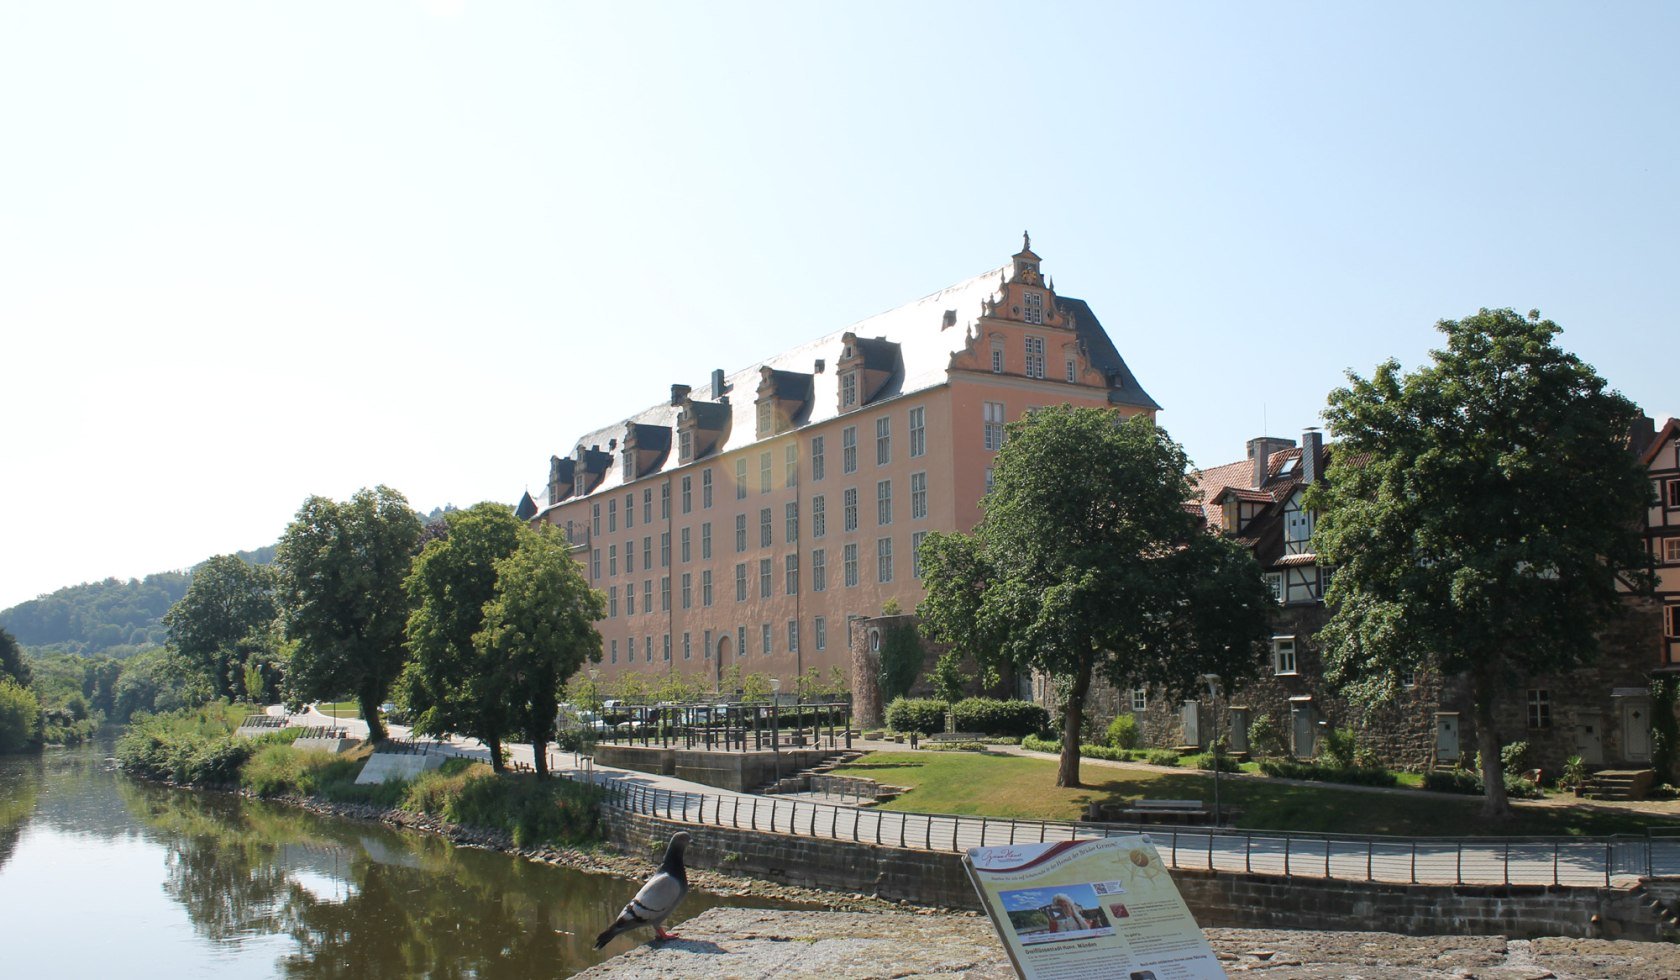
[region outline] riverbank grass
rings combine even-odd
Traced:
[[[1139,798],[1213,800],[1212,773],[1082,766],[1081,775],[1088,785],[1077,789],[1055,787],[1056,760],[967,753],[880,753],[870,755],[836,771],[910,789],[882,809],[1036,820],[1077,820],[1091,802],[1118,803]],[[1513,820],[1490,824],[1479,815],[1480,798],[1455,799],[1420,793],[1366,791],[1327,784],[1296,785],[1267,779],[1227,777],[1220,782],[1221,805],[1241,809],[1238,829],[1439,837],[1480,836],[1601,836],[1644,833],[1652,824],[1672,826],[1676,823],[1641,814],[1581,808],[1516,806]]]

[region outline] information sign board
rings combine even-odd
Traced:
[[[969,849],[963,862],[1022,980],[1201,980],[1226,976],[1151,842],[1145,835],[1127,835],[1094,840]]]

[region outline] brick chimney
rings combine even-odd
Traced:
[[[1301,461],[1302,483],[1309,486],[1322,478],[1323,460],[1322,433],[1315,427],[1309,427],[1304,430],[1301,441],[1302,449]]]
[[[1264,483],[1269,473],[1269,458],[1273,453],[1294,447],[1295,443],[1290,439],[1279,437],[1262,436],[1251,439],[1247,442],[1248,457],[1252,464],[1250,489],[1259,489]]]

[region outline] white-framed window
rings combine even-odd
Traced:
[[[889,465],[891,459],[891,435],[890,416],[884,416],[877,419],[875,424],[877,449],[877,466]]]
[[[686,661],[692,659],[692,648],[691,633],[685,631],[682,636],[683,659]]]
[[[630,492],[624,495],[624,522],[627,530],[635,526],[635,516],[634,493]]]
[[[660,583],[661,593],[661,602],[660,607],[661,611],[670,611],[671,607],[671,579],[669,575],[661,577]]]
[[[798,501],[792,501],[785,504],[785,543],[793,543],[798,540],[799,524]]]
[[[1274,600],[1281,604],[1284,599],[1284,573],[1276,571],[1264,573],[1264,578]]]
[[[660,499],[661,503],[660,512],[660,520],[668,520],[670,517],[670,508],[671,486],[668,480],[660,485],[661,494]]]
[[[607,501],[608,505],[608,525],[607,529],[609,533],[616,532],[617,528],[617,502],[616,498],[612,498]]]
[[[812,436],[811,443],[812,482],[821,481],[825,475],[824,436]]]
[[[601,552],[599,548],[594,548],[591,553],[591,579],[599,579],[601,576]]]
[[[685,572],[681,574],[680,591],[680,601],[682,609],[687,610],[692,608],[692,572]]]
[[[680,561],[685,564],[689,563],[692,559],[691,528],[686,526],[680,529]]]
[[[984,449],[994,451],[1000,449],[1003,443],[1005,410],[1004,404],[997,402],[983,402],[984,437]]]
[[[763,654],[768,655],[773,652],[773,635],[771,623],[762,623],[762,650]]]
[[[757,408],[757,434],[760,439],[773,433],[773,401],[766,400],[758,403]]]
[[[991,349],[991,367],[992,373],[999,374],[1003,373],[1004,369],[1004,348],[1002,344],[994,342]]]
[[[617,638],[610,641],[610,662],[615,665],[618,661],[619,653],[619,646]]]
[[[663,661],[670,662],[672,650],[671,636],[668,632],[662,635],[662,657]]]
[[[736,634],[737,638],[737,648],[739,655],[744,656],[749,653],[749,651],[746,643],[747,631],[744,625],[737,626]]]
[[[914,407],[909,410],[909,457],[914,458],[925,455],[926,451],[925,413],[925,407]]]
[[[1663,561],[1668,564],[1680,564],[1680,537],[1670,537],[1663,539]]]
[[[923,569],[921,557],[922,544],[927,533],[926,531],[914,531],[911,536],[912,552],[912,575],[918,580],[923,577]]]
[[[635,556],[636,552],[634,538],[625,542],[624,551],[624,560],[625,572],[628,574],[635,572]]]
[[[616,618],[618,615],[618,586],[613,585],[608,588],[608,618]]]
[[[854,543],[849,543],[844,546],[843,553],[844,579],[846,587],[856,587],[859,581],[858,568],[858,545]]]
[[[1680,479],[1667,479],[1665,483],[1664,501],[1666,506],[1672,508],[1680,508]]]
[[[1148,705],[1147,692],[1147,688],[1141,687],[1130,690],[1130,698],[1131,710],[1134,712],[1142,712],[1147,710]]]
[[[653,662],[653,647],[651,634],[644,635],[644,650],[645,662],[649,663]]]
[[[772,480],[772,455],[770,451],[766,450],[760,453],[760,493],[767,493],[771,490]]]
[[[989,494],[995,488],[995,475],[994,468],[987,466],[984,472],[984,493]]]
[[[1045,345],[1043,337],[1027,336],[1025,340],[1025,352],[1026,376],[1030,378],[1043,378],[1045,374]]]
[[[704,569],[701,574],[701,584],[702,606],[708,608],[712,606],[713,602],[713,594],[712,571],[709,569]]]
[[[713,503],[713,470],[708,467],[701,472],[702,508],[707,509],[711,508]]]
[[[759,593],[761,598],[769,598],[772,594],[772,560],[768,558],[759,559]]]
[[[847,426],[842,431],[842,437],[843,473],[848,474],[855,472],[857,468],[857,426]]]
[[[1077,364],[1075,357],[1070,356],[1065,359],[1066,379],[1068,383],[1076,383],[1078,379]]]
[[[893,539],[889,537],[878,539],[877,544],[878,568],[878,583],[889,583],[893,581],[894,572],[893,555]]]
[[[708,629],[703,631],[702,638],[702,655],[704,660],[710,661],[712,657],[713,635],[712,631]]]
[[[747,461],[744,456],[735,460],[736,499],[745,499],[748,494],[747,475]]]
[[[846,533],[856,532],[858,525],[858,495],[856,487],[843,490],[843,528]]]
[[[737,514],[735,517],[735,526],[736,549],[737,553],[743,553],[747,548],[747,536],[746,521],[747,519],[745,514]]]
[[[794,487],[797,481],[797,443],[791,442],[785,447],[784,478],[784,487]]]
[[[814,539],[823,538],[826,534],[826,503],[824,495],[817,495],[812,498],[812,534]]]
[[[760,509],[760,547],[770,547],[773,543],[773,513],[771,508],[766,507]]]
[[[671,565],[671,546],[670,531],[661,532],[660,539],[660,567],[667,568]]]
[[[642,504],[643,524],[651,524],[653,519],[652,514],[652,503],[653,497],[651,488],[644,488],[643,493]],[[668,494],[668,485],[666,485],[666,491]]]
[[[1284,535],[1286,553],[1293,554],[1307,553],[1313,528],[1312,512],[1299,508],[1286,511]]]
[[[686,514],[690,513],[692,509],[692,475],[686,475],[682,477],[680,495],[681,509],[681,513]]]
[[[747,597],[747,567],[745,562],[737,563],[735,571],[736,601],[741,602],[745,601]]]
[[[814,621],[815,645],[816,650],[821,651],[826,649],[826,617],[817,616]]]
[[[632,582],[627,585],[625,594],[626,610],[626,615],[628,616],[636,614],[636,598],[637,592],[635,583]]]
[[[840,377],[841,399],[842,408],[847,408],[855,406],[858,400],[857,389],[857,378],[855,370],[843,373]]]
[[[794,619],[787,620],[787,648],[788,652],[799,652],[799,625],[798,620]]]
[[[691,430],[683,429],[678,433],[679,451],[679,463],[685,463],[692,460],[693,452],[693,436]]]
[[[1545,729],[1551,727],[1551,711],[1549,691],[1544,689],[1529,689],[1527,693],[1527,713],[1528,727],[1534,729]]]
[[[618,549],[616,544],[609,544],[608,549],[608,572],[609,576],[616,576],[618,573]]]
[[[1665,638],[1672,640],[1680,640],[1680,605],[1672,604],[1664,606],[1664,630]]]
[[[791,553],[785,556],[785,590],[787,595],[797,595],[799,591],[799,554]]]
[[[1033,291],[1027,291],[1024,296],[1024,307],[1023,316],[1026,323],[1033,324],[1042,324],[1044,315],[1043,295]]]
[[[927,475],[925,471],[911,474],[910,481],[911,507],[911,516],[913,520],[922,520],[928,516],[927,483]]]
[[[602,533],[601,524],[601,507],[599,502],[592,503],[592,534],[598,536]]]
[[[1296,637],[1291,636],[1274,636],[1271,642],[1274,673],[1278,675],[1297,675],[1296,646]]]
[[[643,608],[644,614],[652,614],[654,611],[654,597],[653,580],[648,579],[643,581]]]
[[[813,592],[826,592],[826,558],[825,549],[816,549],[812,552],[811,575]]]
[[[712,543],[712,523],[709,521],[701,523],[701,556],[702,560],[710,560],[713,554]]]
[[[1400,683],[1402,688],[1408,690],[1415,688],[1417,683],[1417,676],[1415,671],[1406,671],[1400,677]]]
[[[877,526],[889,526],[892,522],[892,486],[890,480],[878,481],[877,494]]]

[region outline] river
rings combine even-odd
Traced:
[[[0,977],[158,977],[449,977],[528,978],[569,976],[649,938],[646,930],[615,941],[601,954],[590,949],[595,934],[615,917],[638,883],[548,866],[364,822],[337,819],[224,794],[169,789],[129,779],[113,768],[109,743],[33,756],[0,756]],[[760,899],[726,898],[694,892],[678,913],[685,918],[717,905],[780,905]]]

